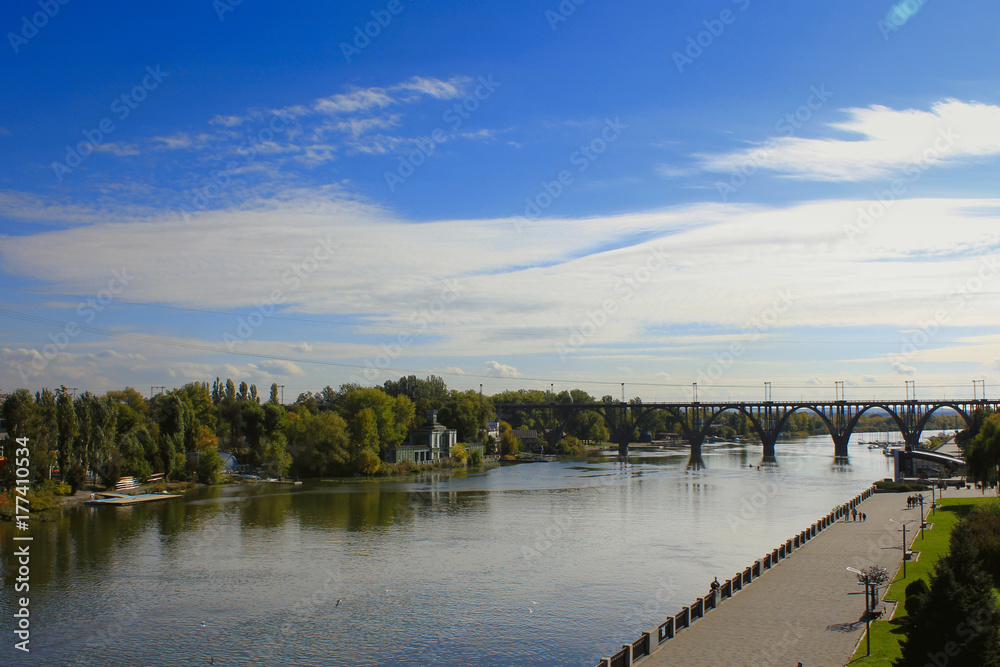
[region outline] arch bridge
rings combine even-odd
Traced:
[[[811,411],[821,418],[833,440],[835,457],[848,456],[848,442],[861,417],[870,410],[884,411],[893,419],[908,451],[915,449],[926,425],[936,411],[947,408],[957,412],[970,427],[975,410],[1000,411],[1000,400],[975,399],[905,400],[874,400],[867,401],[833,401],[691,402],[643,403],[639,402],[551,403],[499,403],[495,405],[499,418],[516,410],[548,410],[554,414],[559,426],[547,434],[556,441],[561,438],[569,421],[580,412],[590,410],[602,415],[620,456],[628,456],[628,446],[636,432],[656,410],[664,410],[676,419],[679,429],[691,448],[691,458],[700,458],[702,444],[715,420],[723,413],[731,411],[744,415],[763,444],[764,459],[774,458],[776,441],[791,415],[801,411]]]

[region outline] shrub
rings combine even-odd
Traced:
[[[79,462],[75,462],[68,467],[63,477],[63,481],[70,485],[72,492],[74,493],[83,487],[86,479],[86,471]]]

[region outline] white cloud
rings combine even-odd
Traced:
[[[892,365],[893,372],[899,375],[903,375],[912,376],[916,374],[916,368],[912,366],[907,365],[900,362],[894,362]]]
[[[299,365],[293,362],[284,360],[265,360],[256,364],[256,367],[269,373],[279,376],[301,376],[306,374]]]
[[[949,99],[934,104],[929,111],[913,109],[897,110],[878,105],[843,110],[850,119],[828,125],[836,130],[854,135],[861,135],[861,139],[778,137],[752,147],[728,153],[696,155],[703,169],[714,172],[733,172],[748,164],[796,178],[824,181],[855,181],[892,178],[907,170],[922,170],[931,166],[952,164],[973,158],[1000,155],[1000,133],[995,131],[1000,124],[1000,106]]]
[[[505,378],[517,378],[522,376],[515,367],[508,365],[502,364],[496,361],[489,361],[484,364],[486,368],[486,374],[491,376]]]
[[[122,143],[106,142],[101,144],[97,144],[94,148],[94,152],[107,152],[119,157],[140,155],[138,144],[132,143]]]

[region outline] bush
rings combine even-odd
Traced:
[[[556,443],[555,450],[557,454],[579,456],[585,454],[586,448],[580,440],[571,435],[566,435]]]
[[[913,617],[924,602],[930,589],[926,582],[922,579],[917,579],[906,586],[904,606],[908,617]]]
[[[98,473],[98,477],[102,485],[106,488],[114,488],[121,479],[121,467],[118,461],[110,461],[100,466]]]
[[[929,486],[918,483],[900,483],[889,480],[882,480],[875,482],[876,491],[903,492],[910,493],[928,490]]]
[[[69,466],[63,477],[63,481],[70,485],[72,492],[74,493],[83,487],[86,479],[86,471],[78,461]]]
[[[54,486],[53,490],[56,495],[65,496],[72,495],[73,491],[72,486],[65,482],[59,482]]]
[[[215,448],[208,448],[199,453],[196,471],[198,482],[210,485],[219,483],[221,471],[224,465],[224,461]]]
[[[483,458],[482,450],[477,448],[473,450],[470,454],[470,463],[473,465],[482,465],[484,459]]]

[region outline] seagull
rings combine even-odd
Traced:
[[[207,627],[207,625],[205,621],[203,621],[200,623],[200,627]]]
[[[339,605],[342,600],[343,599],[337,599],[336,602],[335,607],[339,607]]]

